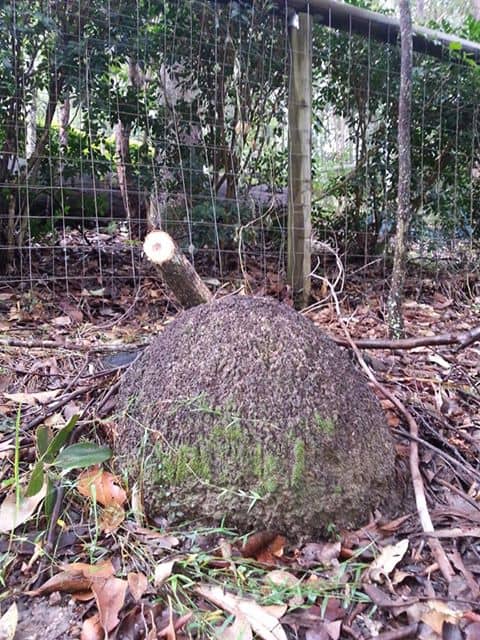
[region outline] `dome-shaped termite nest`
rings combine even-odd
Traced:
[[[395,485],[393,442],[378,402],[345,352],[331,341],[312,322],[285,305],[264,298],[235,297],[189,309],[167,326],[126,373],[121,388],[121,411],[115,443],[118,467],[127,473],[131,481],[141,482],[148,517],[165,517],[172,523],[194,520],[207,526],[223,522],[244,532],[261,528],[276,529],[292,536],[316,536],[330,526],[357,526],[366,522],[372,510],[398,504]]]

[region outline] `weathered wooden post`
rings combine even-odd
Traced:
[[[288,281],[291,286],[296,308],[307,306],[309,300],[311,284],[310,274],[311,270],[311,202],[312,112],[312,16],[307,13],[300,13],[291,20],[289,28],[290,56],[290,65],[288,123],[289,166],[288,189]]]

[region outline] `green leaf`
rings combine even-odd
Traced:
[[[53,461],[67,441],[79,418],[79,415],[73,415],[67,423],[54,437],[47,449],[44,455],[45,462],[53,462]]]
[[[43,460],[39,460],[35,466],[32,472],[29,483],[24,496],[29,497],[36,495],[41,489],[44,483],[44,464]]]
[[[37,450],[40,457],[44,455],[47,450],[50,441],[51,433],[49,428],[43,425],[37,428],[36,435]]]
[[[102,463],[111,457],[112,453],[109,447],[100,447],[93,443],[85,442],[72,445],[63,449],[52,464],[60,468],[64,471],[70,470],[76,468],[83,468]]]
[[[450,52],[451,51],[458,51],[462,49],[462,47],[461,43],[457,42],[451,42],[449,45]]]
[[[45,499],[44,504],[44,510],[46,515],[49,520],[52,514],[55,503],[56,497],[55,485],[51,478],[47,476],[47,486]]]

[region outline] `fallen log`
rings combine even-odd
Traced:
[[[156,230],[148,233],[145,239],[143,249],[148,259],[154,264],[162,279],[172,292],[183,307],[188,308],[212,301],[212,295],[210,291],[186,257],[168,233]]]

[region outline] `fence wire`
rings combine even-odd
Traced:
[[[95,0],[13,0],[0,8],[3,38],[0,44],[0,280],[4,285],[54,286],[58,283],[74,292],[96,285],[118,288],[124,281],[138,285],[149,272],[141,253],[143,235],[152,227],[169,231],[202,274],[221,281],[253,274],[259,279],[272,272],[286,276],[289,50],[288,27],[292,11],[268,0],[250,2],[130,0],[115,2]],[[325,261],[332,259],[324,244],[335,248],[346,269],[374,266],[388,273],[395,225],[398,152],[397,131],[400,47],[332,28],[327,24],[314,26],[313,75],[313,251]],[[478,245],[480,172],[479,117],[480,71],[452,49],[440,60],[415,53],[413,86],[411,263],[430,271],[446,263],[472,270]]]

